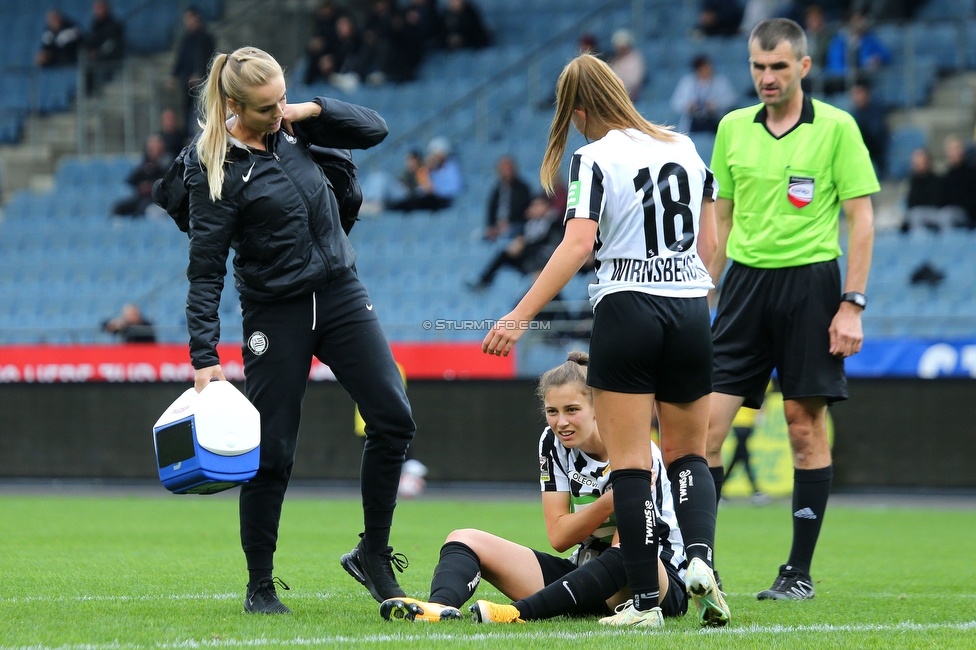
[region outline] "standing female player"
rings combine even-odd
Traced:
[[[482,347],[487,354],[507,355],[535,316],[567,284],[596,245],[597,282],[588,288],[594,309],[588,384],[593,388],[596,417],[609,454],[618,532],[633,602],[614,617],[613,624],[664,627],[657,605],[659,592],[654,509],[650,507],[651,454],[648,442],[655,402],[658,410],[664,459],[675,490],[675,509],[690,560],[685,581],[704,625],[722,626],[731,615],[716,585],[711,565],[716,513],[714,484],[704,458],[712,359],[707,293],[712,287],[706,265],[718,244],[712,205],[718,189],[690,139],[649,123],[637,112],[622,85],[608,66],[592,55],[581,55],[568,63],[557,81],[557,105],[540,176],[544,188],[550,189],[564,151],[571,122],[589,142],[572,156],[564,239],[524,299],[487,334]]]
[[[437,621],[462,618],[459,608],[473,595],[482,577],[514,601],[510,606],[479,600],[470,608],[478,622],[508,623],[549,618],[560,615],[604,615],[625,597],[626,575],[619,547],[611,547],[615,532],[607,450],[601,438],[594,413],[591,390],[586,383],[587,354],[574,351],[566,362],[542,375],[538,389],[548,424],[540,439],[540,463],[543,511],[550,543],[560,553],[578,544],[576,551],[568,559],[533,550],[478,529],[453,530],[444,544],[432,580],[429,602],[408,598],[393,598],[382,603],[379,613],[388,620]],[[682,577],[686,566],[682,538],[674,517],[672,491],[659,450],[651,441],[655,480],[654,505],[657,516],[657,532],[661,539],[657,569],[661,586],[660,607],[665,616],[682,616],[688,608]]]
[[[202,131],[186,156],[185,184],[189,194],[190,235],[188,275],[187,321],[197,391],[213,379],[224,379],[216,349],[219,338],[218,310],[229,248],[235,248],[234,273],[243,311],[245,392],[262,417],[261,465],[255,477],[241,487],[240,499],[241,538],[249,573],[245,612],[288,613],[278,598],[272,574],[282,502],[293,466],[303,400],[313,355],[328,365],[363,413],[367,434],[361,470],[365,531],[359,544],[342,563],[379,600],[403,594],[392,572],[389,536],[403,458],[416,429],[400,376],[368,294],[354,268],[355,254],[341,227],[336,198],[323,173],[309,153],[309,145],[343,148],[367,148],[384,140],[388,127],[375,111],[327,98],[292,105],[286,101],[284,76],[278,63],[264,51],[248,47],[214,57],[202,92]]]

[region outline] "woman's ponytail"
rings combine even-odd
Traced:
[[[202,90],[200,100],[202,114],[199,122],[202,132],[197,144],[198,157],[206,170],[211,200],[216,202],[221,199],[224,176],[223,166],[225,161],[227,149],[227,132],[226,128],[227,108],[227,97],[223,89],[221,77],[228,58],[227,54],[220,53],[215,56],[211,63],[207,79],[201,86]]]

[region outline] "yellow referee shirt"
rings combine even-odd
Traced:
[[[795,127],[777,139],[765,127],[766,109],[762,104],[733,111],[725,116],[718,127],[711,167],[719,186],[719,197],[734,200],[733,223],[727,246],[727,257],[742,264],[760,268],[782,268],[832,260],[841,255],[838,239],[838,218],[842,201],[879,192],[880,187],[860,132],[853,118],[846,112],[805,96],[800,119]]]

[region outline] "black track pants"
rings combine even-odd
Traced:
[[[240,497],[241,540],[250,570],[272,569],[282,502],[294,463],[303,400],[313,355],[330,367],[339,382],[358,405],[366,424],[366,439],[361,468],[361,485],[366,529],[389,529],[393,518],[402,463],[416,428],[398,369],[365,287],[353,271],[348,271],[320,291],[294,299],[271,302],[243,301],[244,344],[243,349],[247,396],[261,414],[262,435],[260,468],[255,478],[242,486]]]

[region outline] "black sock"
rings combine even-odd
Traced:
[[[809,574],[813,556],[819,535],[828,500],[832,478],[832,465],[823,468],[807,470],[794,469],[793,512],[793,541],[787,565]]]
[[[716,504],[721,500],[721,495],[725,477],[725,471],[723,466],[716,467],[709,467],[709,471],[715,484]]]
[[[452,541],[444,544],[440,551],[440,558],[432,577],[429,601],[459,608],[473,595],[481,579],[480,560],[475,552],[464,543]]]
[[[256,587],[262,580],[271,579],[273,570],[269,568],[269,569],[248,569],[249,579],[248,588]]]
[[[713,552],[716,521],[717,501],[715,495],[715,488],[710,469],[702,456],[688,455],[671,462],[667,470],[671,482],[675,512],[685,545],[686,554],[689,560],[696,557],[702,559],[709,567],[713,567]]]
[[[634,609],[647,610],[658,606],[659,596],[658,569],[658,542],[656,532],[656,515],[652,500],[650,470],[625,468],[611,471],[610,479],[613,488],[615,517],[628,580],[633,596]]]
[[[627,583],[623,555],[618,547],[612,547],[597,557],[532,595],[512,604],[518,609],[523,620],[540,620],[568,614],[587,615],[603,615],[607,613],[605,601],[623,588]]]
[[[362,548],[370,553],[383,553],[389,545],[390,527],[388,526],[379,527],[375,526],[366,526],[365,531],[362,537]]]

